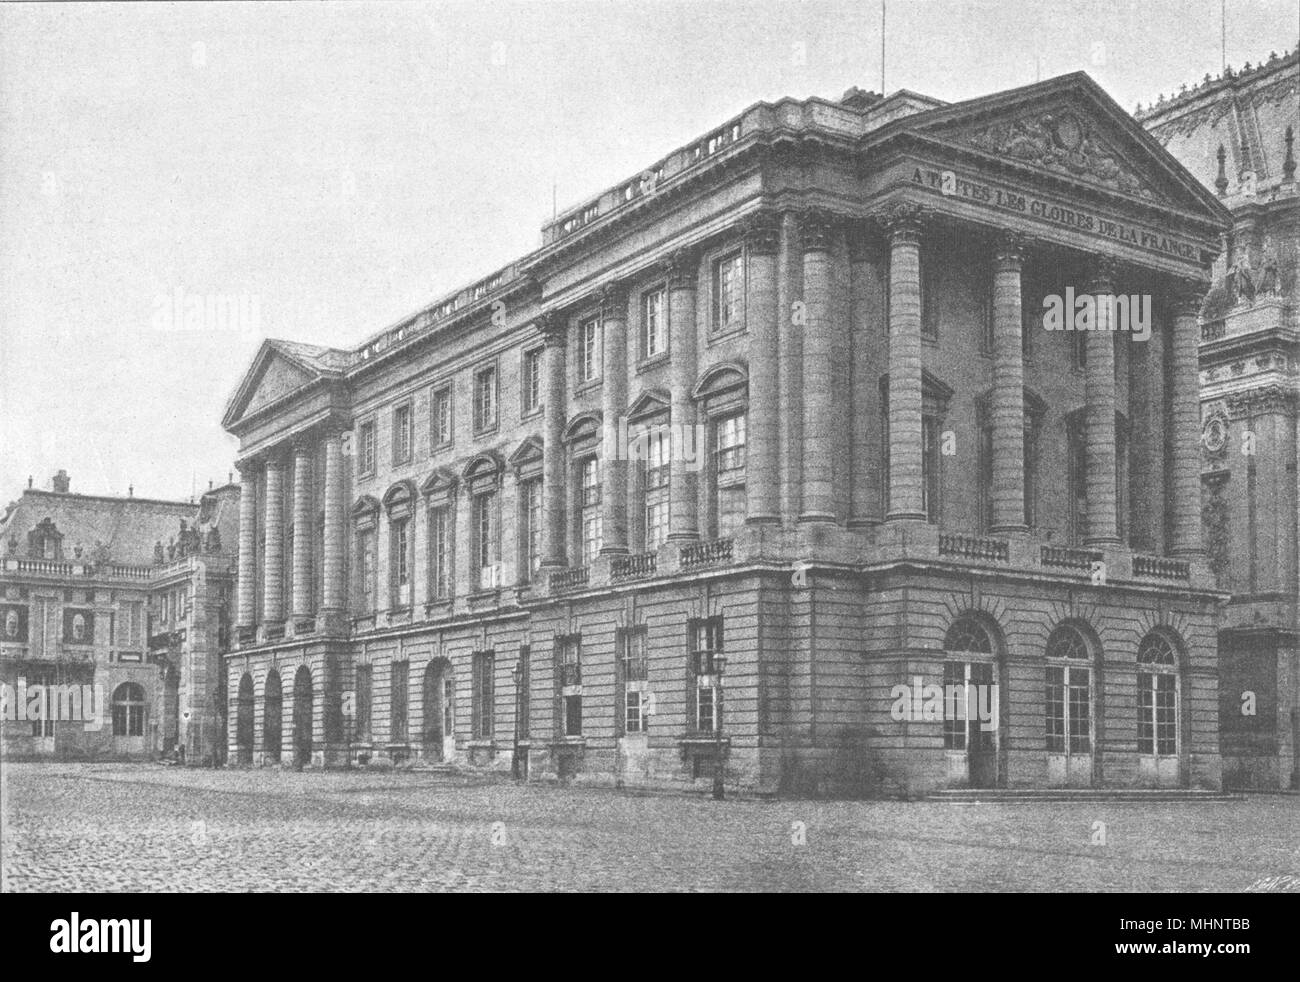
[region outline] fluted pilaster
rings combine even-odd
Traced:
[[[669,540],[694,540],[699,538],[697,459],[695,455],[706,452],[703,442],[696,439],[696,408],[691,395],[696,373],[697,357],[696,289],[698,257],[693,252],[675,254],[666,265],[671,343],[670,379],[672,439],[669,493]]]
[[[610,283],[601,292],[600,299],[602,314],[602,410],[604,434],[601,457],[602,554],[627,554],[628,547],[627,473],[628,469],[627,448],[620,445],[620,423],[625,419],[627,392],[627,320],[628,298],[625,287]]]
[[[284,463],[280,457],[272,456],[265,464],[265,513],[264,517],[265,543],[263,582],[263,614],[264,622],[273,624],[282,622],[284,618],[283,589],[284,527],[283,519]]]
[[[336,431],[328,431],[325,436],[324,540],[322,604],[323,610],[331,613],[343,610],[345,606],[345,574],[344,463],[340,434]]]
[[[312,445],[306,437],[295,442],[293,448],[293,524],[294,532],[292,550],[292,613],[295,618],[309,618],[313,613],[312,582],[314,527],[312,503],[313,475]]]
[[[777,305],[777,258],[780,231],[775,214],[764,211],[753,217],[746,230],[746,250],[748,257],[748,287],[747,321],[751,336],[749,366],[748,464],[746,476],[747,490],[747,522],[755,524],[780,522],[779,472],[780,431],[778,377],[779,318],[782,314]]]
[[[1197,556],[1202,553],[1202,521],[1200,467],[1201,426],[1200,411],[1198,347],[1199,337],[1199,315],[1207,285],[1194,281],[1185,281],[1179,284],[1175,297],[1171,360],[1171,461],[1169,491],[1172,506],[1171,550],[1174,555]]]
[[[1085,339],[1087,363],[1085,372],[1086,430],[1085,440],[1087,515],[1086,545],[1101,545],[1119,543],[1116,427],[1117,395],[1116,391],[1113,310],[1110,301],[1114,292],[1114,269],[1111,263],[1103,259],[1098,261],[1086,289],[1095,302],[1095,315],[1091,330]]]
[[[537,322],[544,341],[542,365],[543,405],[543,504],[542,565],[548,567],[563,567],[567,564],[565,526],[565,473],[563,439],[566,399],[565,370],[565,350],[567,335],[567,320],[558,314],[550,312]]]
[[[1009,234],[1002,237],[997,252],[993,289],[994,384],[991,409],[992,445],[991,531],[1001,533],[1025,531],[1025,471],[1024,448],[1025,415],[1021,278],[1024,244],[1020,236]]]
[[[834,503],[833,455],[835,447],[833,400],[833,346],[831,318],[832,288],[831,254],[835,229],[832,217],[824,212],[810,211],[801,216],[801,243],[803,258],[803,340],[802,381],[804,400],[804,419],[802,478],[803,501],[799,521],[835,521]]]
[[[888,392],[889,456],[888,520],[924,519],[922,453],[922,361],[920,251],[924,214],[918,206],[901,202],[884,214],[880,220],[889,235],[890,248]]]
[[[237,627],[252,627],[256,622],[257,475],[260,468],[253,461],[243,461],[237,465],[241,480],[238,544]]]

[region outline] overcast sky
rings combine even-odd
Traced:
[[[265,4],[20,5],[0,6],[0,504],[65,467],[76,491],[179,498],[227,479],[237,445],[219,426],[224,407],[264,335],[345,346],[536,247],[557,184],[560,209],[621,180],[753,103],[787,95],[839,97],[847,87],[880,88],[880,2],[608,2]],[[888,0],[886,89],[908,88],[948,100],[964,99],[1083,68],[1127,109],[1220,70],[1220,0]],[[1227,60],[1235,66],[1295,47],[1298,0],[1228,0]],[[167,323],[176,296],[244,298],[243,317],[197,330]]]

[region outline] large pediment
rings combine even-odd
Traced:
[[[1009,165],[1062,178],[1155,205],[1218,220],[1223,217],[1220,204],[1171,155],[1084,73],[1076,73],[1029,86],[947,106],[912,117],[910,129],[918,135],[961,151],[991,158],[1003,167]]]
[[[223,424],[228,426],[277,402],[310,385],[331,372],[327,372],[298,355],[296,349],[304,346],[290,346],[286,343],[270,340],[264,343],[228,406]]]

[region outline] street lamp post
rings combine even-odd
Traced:
[[[722,739],[721,699],[726,658],[722,653],[713,655],[713,666],[716,683],[713,708],[715,740],[715,771],[712,798],[716,800],[724,800],[724,773]]]
[[[523,665],[522,660],[517,660],[512,669],[512,676],[515,686],[514,720],[512,766],[512,775],[515,780],[521,779],[520,752],[519,714],[520,706],[520,686],[523,676]]]

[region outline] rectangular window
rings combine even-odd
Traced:
[[[582,695],[577,694],[563,696],[563,731],[565,736],[574,737],[582,735]]]
[[[599,348],[600,334],[600,318],[591,318],[581,323],[579,332],[581,376],[583,382],[593,381],[600,376],[600,352]]]
[[[645,732],[645,718],[643,712],[643,692],[639,689],[624,691],[624,732],[629,733],[636,733]]]
[[[452,421],[452,390],[450,385],[441,388],[434,392],[432,399],[431,417],[432,446],[436,448],[448,446],[453,442]]]
[[[496,581],[496,563],[498,552],[498,523],[496,515],[497,500],[495,492],[484,492],[473,497],[474,569],[478,572],[480,589],[494,589],[499,585]]]
[[[579,638],[568,638],[561,641],[560,646],[560,682],[562,687],[581,685],[581,644]]]
[[[627,632],[623,635],[624,647],[622,658],[623,666],[623,676],[626,681],[645,681],[648,677],[648,665],[646,647],[647,634],[645,630],[633,630]]]
[[[922,508],[930,523],[938,523],[940,519],[940,498],[941,454],[939,421],[937,417],[928,415],[923,417],[922,476]]]
[[[696,730],[712,733],[715,727],[721,725],[719,698],[719,680],[715,673],[714,656],[722,652],[723,640],[723,621],[720,616],[701,620],[692,620],[688,626],[690,645],[690,669],[693,680]]]
[[[520,532],[519,539],[521,546],[520,563],[524,581],[531,581],[540,570],[541,558],[542,508],[541,479],[526,480],[520,484]]]
[[[372,665],[356,665],[354,710],[355,714],[354,731],[357,742],[368,743],[372,740],[371,727],[372,686],[373,682]]]
[[[409,519],[394,519],[390,525],[391,555],[390,574],[392,581],[392,606],[404,606],[410,603],[409,523]]]
[[[542,348],[537,348],[524,353],[523,358],[521,389],[521,401],[524,413],[528,414],[541,409],[541,370]]]
[[[473,708],[473,731],[476,738],[483,739],[491,738],[493,734],[493,722],[495,707],[494,678],[495,668],[495,657],[493,652],[479,652],[474,654],[472,663],[474,699]]]
[[[1161,673],[1139,672],[1137,678],[1139,700],[1138,741],[1139,754],[1170,756],[1177,754],[1177,736],[1175,675]]]
[[[411,458],[412,432],[412,415],[410,403],[395,408],[393,418],[393,464],[398,465],[408,463]]]
[[[494,365],[480,370],[475,374],[474,426],[477,432],[495,427],[497,421],[497,373]]]
[[[406,743],[408,738],[409,661],[391,662],[391,734],[390,743]]]
[[[375,547],[375,533],[372,528],[358,533],[358,551],[360,571],[360,591],[363,611],[373,611],[375,602],[376,562]]]
[[[669,494],[671,459],[671,436],[667,427],[655,427],[650,433],[644,469],[644,505],[645,551],[654,552],[668,539]]]
[[[582,561],[583,565],[589,565],[595,561],[602,546],[602,524],[601,489],[598,460],[594,456],[581,463],[581,495]]]
[[[650,358],[665,350],[665,326],[664,313],[665,293],[663,289],[654,289],[642,295],[642,358]]]
[[[716,509],[715,524],[718,538],[729,538],[744,523],[746,515],[746,414],[738,414],[718,421],[716,425],[715,477],[716,481]]]
[[[376,465],[376,428],[373,420],[362,423],[359,428],[357,452],[358,458],[358,472],[363,475],[374,474]]]
[[[965,686],[967,679],[965,662],[946,662],[943,666],[943,683],[945,696],[943,722],[944,748],[951,750],[965,750],[967,746],[967,722],[965,718],[949,711],[950,707],[946,696],[953,686],[957,687],[958,699],[964,708],[966,704]]]
[[[449,506],[440,506],[429,510],[429,540],[430,588],[431,598],[442,599],[451,596],[451,568],[450,539],[452,532]]]
[[[713,327],[715,333],[739,328],[743,325],[744,299],[744,271],[742,254],[738,252],[715,262],[713,270],[713,285],[715,301]]]

